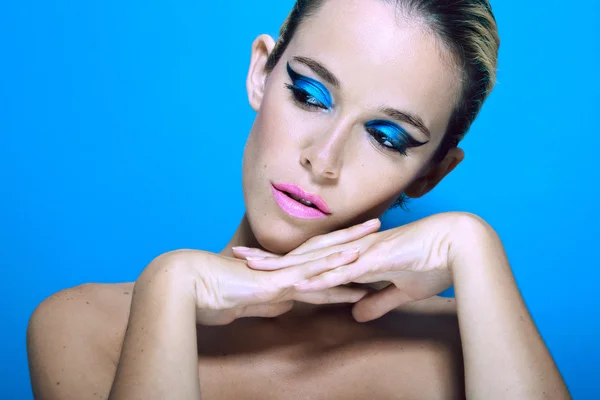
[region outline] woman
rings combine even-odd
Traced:
[[[247,85],[250,104],[258,113],[245,149],[243,174],[246,214],[227,247],[219,254],[181,249],[153,259],[134,284],[88,285],[63,291],[40,304],[29,323],[28,342],[33,391],[38,399],[258,399],[467,398],[500,399],[569,398],[566,388],[520,297],[499,239],[493,229],[477,216],[461,213],[444,213],[380,233],[378,216],[404,196],[419,197],[428,192],[463,160],[463,151],[457,147],[493,86],[499,41],[491,9],[485,0],[438,1],[410,0],[299,0],[283,27],[278,43],[265,34],[254,41]],[[434,296],[454,284],[457,302]]]

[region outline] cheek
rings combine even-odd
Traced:
[[[342,202],[341,208],[353,213],[360,213],[363,209],[369,216],[373,215],[378,216],[390,207],[420,173],[423,162],[422,157],[411,155],[407,157],[387,154],[380,150],[374,149],[368,135],[361,133],[361,137],[355,137],[354,145],[349,146],[348,153],[344,160],[344,169],[340,186],[344,195],[339,197],[335,200]]]
[[[293,157],[294,145],[294,140],[289,127],[294,126],[286,112],[286,106],[281,104],[286,101],[277,97],[278,93],[273,92],[273,87],[267,86],[264,97],[247,140],[243,160],[243,186],[245,195],[254,190],[264,191],[264,181],[278,177],[272,170],[281,172]]]
[[[260,171],[269,170],[270,166],[277,169],[278,173],[297,165],[294,161],[298,159],[301,125],[294,111],[290,109],[290,105],[286,103],[287,99],[276,96],[267,92],[264,98],[256,118],[247,143],[248,162],[260,165]]]
[[[387,210],[404,191],[413,178],[413,174],[400,166],[388,166],[380,165],[369,168],[362,168],[348,175],[352,182],[347,183],[348,190],[346,192],[345,205],[341,208],[358,214],[364,213],[374,217],[380,215]],[[398,170],[404,172],[399,174]]]

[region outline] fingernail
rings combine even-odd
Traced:
[[[354,255],[360,252],[358,248],[356,248],[351,250],[347,250],[343,252],[342,251],[342,255],[347,256]]]
[[[379,222],[379,219],[372,219],[362,224],[363,227],[371,227],[375,225]]]
[[[246,257],[247,261],[260,261],[265,259],[265,257]]]
[[[233,249],[231,250],[238,251],[246,251],[250,250],[250,248],[242,246],[236,246],[231,248]]]

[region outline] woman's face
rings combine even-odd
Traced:
[[[243,185],[247,215],[253,234],[263,247],[278,254],[288,252],[313,236],[380,216],[402,192],[409,190],[412,196],[418,196],[429,190],[462,159],[460,151],[452,151],[441,164],[432,165],[430,160],[441,141],[460,90],[459,75],[435,37],[417,21],[401,17],[389,3],[373,0],[326,0],[318,12],[303,22],[273,71],[267,76],[264,67],[273,45],[272,39],[264,34],[255,41],[248,81],[249,99],[257,114],[245,150],[243,168]],[[327,207],[309,196],[294,192],[297,188],[320,197]]]

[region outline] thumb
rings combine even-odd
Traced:
[[[377,292],[372,293],[368,295],[354,305],[352,312],[354,319],[358,322],[366,322],[374,320],[381,317],[392,310],[406,303],[413,301],[405,292],[397,287],[393,283],[385,288]]]

